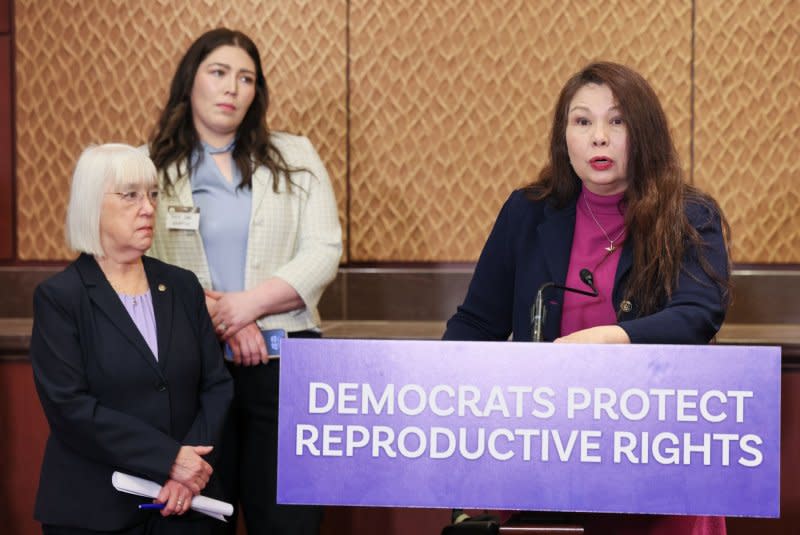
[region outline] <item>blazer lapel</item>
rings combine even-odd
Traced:
[[[156,263],[146,256],[142,258],[151,293],[156,324],[158,351],[158,363],[162,370],[166,368],[169,352],[169,344],[173,318],[173,290]]]
[[[178,164],[172,163],[163,176],[162,180],[171,184],[172,188],[170,196],[164,196],[168,199],[173,202],[177,201],[180,206],[194,206],[191,188],[191,184],[188,175],[180,173]],[[165,189],[162,185],[162,190]]]
[[[179,166],[172,163],[165,173],[161,175],[162,184],[170,183],[173,187],[168,190],[162,188],[162,196],[157,207],[157,229],[152,248],[146,253],[167,263],[179,266],[195,273],[204,288],[212,288],[211,276],[204,245],[198,230],[192,231],[171,231],[166,228],[169,206],[194,207],[191,181],[189,176],[178,172]],[[158,283],[153,291],[153,280],[149,279],[154,299],[158,292]],[[201,219],[206,215],[201,213]]]
[[[538,226],[537,233],[542,246],[536,253],[544,256],[549,272],[548,278],[543,279],[561,285],[565,285],[575,226],[575,202],[571,203],[560,210],[548,202],[544,209],[545,220]]]
[[[615,313],[622,313],[624,317],[634,317],[638,304],[629,302],[626,306],[622,307],[622,298],[625,290],[626,278],[632,268],[633,260],[633,244],[631,238],[626,238],[622,248],[620,257],[615,275],[613,291],[613,305],[615,309]]]
[[[265,166],[257,166],[252,176],[252,180],[251,221],[254,215],[258,212],[261,206],[264,201],[267,189],[272,187],[272,175]]]
[[[622,279],[632,267],[633,257],[633,246],[630,239],[627,239],[623,245],[615,276],[614,287],[619,287]]]
[[[86,287],[90,299],[99,310],[107,316],[112,323],[130,342],[138,351],[141,357],[160,375],[155,357],[116,293],[111,286],[96,261],[92,256],[82,253],[76,261],[75,264]]]

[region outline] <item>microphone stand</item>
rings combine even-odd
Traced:
[[[596,297],[600,294],[594,285],[592,272],[585,268],[580,271],[580,280],[592,290],[591,292],[556,284],[553,282],[546,282],[539,287],[531,313],[532,342],[541,342],[542,338],[542,330],[546,317],[546,308],[544,307],[543,296],[544,290],[551,288],[559,289],[572,292],[591,297]]]

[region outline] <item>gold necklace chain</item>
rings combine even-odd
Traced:
[[[609,246],[604,249],[610,253],[612,253],[618,248],[614,246],[614,242],[618,241],[622,237],[626,230],[624,226],[618,235],[613,239],[610,238],[608,234],[604,228],[595,216],[588,201],[587,195],[585,193],[583,197],[588,211],[591,217],[597,226],[601,231],[605,237],[609,242]]]

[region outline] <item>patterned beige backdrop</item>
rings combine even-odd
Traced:
[[[481,0],[434,1],[396,0],[389,2],[353,0],[351,20],[351,257],[361,259],[463,260],[476,258],[500,206],[511,190],[533,180],[545,157],[553,105],[563,82],[590,59],[603,58],[628,63],[651,79],[663,98],[684,156],[688,158],[690,137],[691,1],[665,1],[659,10],[632,2],[580,2],[513,0],[488,2]]]
[[[732,226],[734,238],[734,259],[743,262],[760,262],[767,263],[800,262],[800,0],[763,0],[758,2],[737,2],[738,6],[731,6],[729,2],[699,2],[697,13],[696,94],[695,117],[695,178],[723,204]]]
[[[70,177],[76,157],[87,144],[110,141],[143,144],[167,95],[167,89],[178,60],[191,42],[204,31],[222,25],[243,30],[259,45],[271,93],[270,127],[306,134],[316,146],[332,178],[343,215],[346,201],[346,3],[335,0],[290,1],[236,0],[216,1],[118,0],[15,0],[17,97],[17,176],[19,257],[23,259],[59,259],[71,256],[63,244],[63,222]]]
[[[534,178],[543,161],[553,102],[564,79],[586,62],[597,57],[627,63],[646,75],[662,98],[686,168],[693,171],[695,182],[718,197],[733,223],[736,262],[800,262],[800,204],[797,193],[800,107],[798,30],[800,3],[793,0],[708,2],[662,0],[657,2],[529,0],[344,0],[110,1],[16,0],[18,256],[29,260],[66,258],[61,229],[70,171],[76,156],[86,143],[113,140],[141,143],[152,125],[180,53],[200,31],[222,24],[242,29],[254,37],[261,48],[273,97],[271,126],[307,134],[317,146],[334,180],[343,223],[349,227],[348,261],[474,261],[499,208],[510,191]]]

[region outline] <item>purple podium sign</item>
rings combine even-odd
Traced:
[[[282,344],[279,427],[278,502],[296,504],[505,509],[779,517],[780,389],[781,354],[778,347],[712,346],[598,345],[419,341],[286,339]]]

